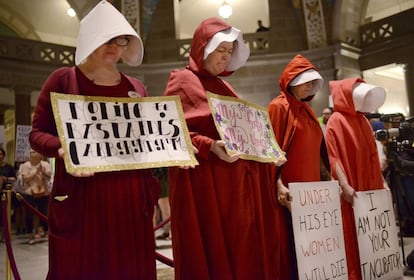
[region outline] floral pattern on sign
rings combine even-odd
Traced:
[[[229,154],[240,154],[241,158],[265,162],[275,161],[277,159],[283,159],[284,155],[281,151],[279,146],[275,139],[269,117],[266,109],[256,105],[237,98],[218,95],[212,93],[208,93],[208,99],[216,127],[220,136],[226,143],[225,148]]]

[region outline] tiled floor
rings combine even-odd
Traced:
[[[43,242],[28,246],[26,237],[12,235],[12,243],[14,255],[19,273],[22,280],[40,280],[45,279],[48,263],[48,252],[47,239]],[[158,280],[173,280],[173,269],[157,261]],[[157,240],[157,251],[165,256],[172,258],[171,241],[167,240]],[[5,266],[6,247],[4,243],[0,243],[0,279],[7,279]],[[404,238],[405,255],[407,256],[414,248],[414,238]],[[403,279],[414,279],[414,275],[410,276],[406,275]]]

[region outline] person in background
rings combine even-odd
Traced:
[[[64,153],[58,136],[51,105],[50,92],[96,96],[121,97],[142,97],[147,95],[144,85],[138,80],[121,73],[118,69],[118,61],[121,59],[130,66],[137,66],[141,64],[143,56],[143,45],[139,36],[120,12],[109,1],[100,1],[81,21],[75,57],[76,66],[59,68],[49,76],[42,88],[36,104],[29,140],[33,149],[48,157],[56,157],[53,187],[50,195],[49,214],[49,264],[48,279],[156,279],[155,244],[152,219],[159,192],[159,186],[150,169],[140,169],[98,173],[86,172],[69,173],[65,168],[63,157]]]
[[[385,153],[384,140],[383,142],[376,139],[375,140],[375,141],[377,148],[378,153],[380,162],[380,166],[383,173],[383,175],[388,165],[387,162],[387,158]],[[379,130],[384,130],[385,128],[385,126],[383,122],[379,120],[375,120],[375,119],[370,122],[370,123],[374,133],[374,139],[375,137],[375,133]]]
[[[170,208],[168,192],[168,168],[157,168],[153,170],[154,177],[157,177],[160,183],[161,190],[158,201],[159,219],[157,219],[157,215],[154,213],[155,226],[157,226],[158,222],[161,223],[165,222],[166,220],[170,218]],[[162,228],[162,233],[156,236],[156,239],[160,240],[164,240],[171,239],[170,228],[170,224],[168,221]],[[157,211],[157,206],[156,209]]]
[[[16,171],[14,167],[5,161],[6,155],[6,153],[4,149],[0,147],[0,174],[1,190],[6,189],[10,189],[13,183],[15,182],[16,178]]]
[[[276,139],[282,150],[286,151],[288,162],[274,171],[277,190],[279,223],[280,245],[276,254],[282,256],[276,265],[281,268],[280,279],[298,279],[298,274],[290,212],[291,198],[288,184],[292,182],[305,182],[320,181],[320,163],[323,134],[316,116],[314,112],[307,102],[313,99],[323,84],[323,79],[314,65],[299,53],[288,63],[279,79],[280,94],[269,103],[268,110]]]
[[[322,109],[322,116],[323,124],[326,125],[329,119],[329,118],[333,112],[333,108],[329,107]]]
[[[256,30],[256,32],[265,32],[270,30],[269,28],[264,26],[262,22],[262,20],[259,20],[257,21],[258,27]]]
[[[329,107],[327,107],[323,109],[321,115],[321,125],[320,123],[323,133],[325,134],[326,129],[326,125],[333,111],[333,108]]]
[[[3,190],[10,189],[14,183],[16,179],[16,171],[14,167],[5,161],[6,157],[6,153],[4,149],[0,146],[0,183],[1,189],[0,194],[1,194]],[[0,242],[3,242],[3,234],[2,225],[0,222]],[[0,218],[2,214],[1,208],[0,206]],[[0,219],[1,222],[1,218]]]
[[[48,161],[44,160],[42,155],[31,149],[30,154],[30,159],[24,163],[20,165],[18,174],[21,178],[23,185],[22,192],[24,199],[34,207],[38,209],[40,213],[46,216],[48,215],[48,209],[49,193],[48,184],[52,174],[52,170]],[[26,224],[28,233],[32,234],[32,235],[28,242],[31,245],[40,241],[42,237],[46,236],[48,229],[47,223],[43,221],[39,222],[39,217],[33,215],[32,211],[27,211],[26,216]]]
[[[341,192],[341,206],[346,256],[348,269],[348,280],[362,279],[357,237],[352,205],[357,191],[363,191],[381,189],[387,186],[382,174],[377,148],[371,126],[364,113],[374,113],[385,101],[385,92],[383,88],[367,84],[361,78],[351,78],[331,82],[329,84],[334,105],[334,111],[330,118],[326,128],[326,141],[330,162],[331,173],[334,179],[339,181]]]
[[[15,231],[15,235],[25,235],[28,231],[28,227],[26,223],[26,208],[21,202],[20,196],[18,194],[22,195],[23,193],[24,184],[22,179],[18,172],[17,173],[16,180],[13,184],[12,188],[13,192],[12,201],[14,217]],[[19,170],[21,165],[25,162],[15,161],[15,170]]]
[[[188,66],[182,70],[172,70],[165,91],[166,96],[175,95],[180,96],[184,114],[193,144],[198,150],[197,158],[199,165],[191,169],[169,168],[169,193],[171,209],[171,224],[175,279],[281,279],[277,260],[284,257],[275,253],[279,245],[277,215],[274,185],[268,168],[269,164],[239,159],[238,155],[228,156],[224,147],[226,142],[221,140],[214,123],[212,114],[208,104],[207,91],[229,97],[238,97],[231,85],[220,77],[230,75],[245,64],[250,52],[244,43],[241,31],[214,17],[202,21],[194,32]],[[274,164],[284,163],[279,161]]]

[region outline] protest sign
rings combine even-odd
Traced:
[[[31,147],[29,141],[29,134],[31,130],[31,126],[29,125],[17,125],[16,128],[16,138],[15,157],[15,161],[18,162],[24,162],[29,160]]]
[[[398,232],[395,219],[391,194],[389,190],[382,189],[376,190],[357,192],[357,198],[354,199],[354,215],[358,239],[358,243],[361,267],[362,279],[403,279],[403,261],[400,247],[398,241]]]
[[[218,95],[207,91],[209,105],[212,112],[215,124],[221,139],[226,142],[226,150],[229,155],[240,154],[240,158],[245,159],[253,160],[261,162],[273,162],[279,159],[285,160],[284,154],[281,150],[275,138],[266,108],[261,107],[243,100],[233,97]]]
[[[173,166],[185,166],[198,164],[195,158],[187,127],[184,118],[179,96],[162,97],[127,98],[99,97],[55,93],[51,92],[52,105],[59,136],[65,152],[65,165],[68,172],[83,171],[90,171],[95,172],[134,169]]]
[[[298,267],[299,279],[312,280],[339,279],[348,279],[348,275],[343,234],[342,220],[340,202],[339,187],[337,181],[325,181],[319,182],[289,183],[289,187],[292,198],[292,221],[294,233],[295,245]]]

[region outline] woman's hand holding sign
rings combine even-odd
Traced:
[[[70,174],[75,177],[90,177],[94,175],[94,172],[85,172],[75,171],[77,172],[69,173]],[[64,158],[64,152],[63,148],[59,148],[58,153],[58,154],[60,158]]]
[[[210,150],[211,151],[219,157],[220,159],[229,163],[232,163],[238,160],[240,156],[238,154],[234,155],[228,155],[225,149],[226,142],[222,140],[217,140],[212,143]]]

